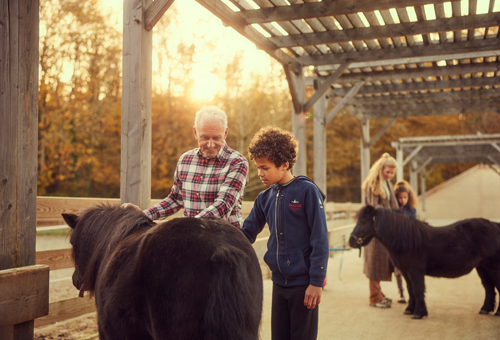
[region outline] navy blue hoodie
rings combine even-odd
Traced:
[[[272,282],[282,286],[312,285],[322,287],[325,279],[329,254],[328,234],[324,206],[325,196],[311,180],[304,176],[298,176],[287,183],[279,185],[273,185],[259,194],[249,215],[244,221],[242,231],[252,244],[267,222],[270,229],[270,234],[264,259],[272,271]]]

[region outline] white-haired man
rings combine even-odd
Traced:
[[[227,122],[227,117],[224,111],[215,106],[205,106],[196,113],[195,124],[193,128],[194,135],[198,142],[198,147],[183,154],[178,161],[174,177],[174,183],[169,195],[159,203],[143,212],[149,217],[156,220],[166,218],[184,207],[184,216],[195,217],[220,217],[225,219],[236,227],[240,228],[242,224],[241,207],[244,188],[248,181],[248,163],[245,157],[238,152],[229,148],[225,142],[228,133]],[[127,208],[140,208],[130,203],[126,203],[121,206]]]

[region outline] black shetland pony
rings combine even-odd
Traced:
[[[226,339],[257,340],[262,310],[263,286],[260,265],[252,246],[241,232],[224,220],[217,218],[180,218],[156,225],[140,211],[107,206],[98,206],[87,209],[78,215],[63,214],[64,221],[73,229],[70,237],[75,265],[73,282],[78,289],[95,294],[100,340],[118,339],[139,340],[196,339],[217,340]]]
[[[413,314],[413,319],[419,319],[428,315],[424,297],[425,288],[424,275],[449,278],[455,278],[469,273],[472,269],[476,268],[486,292],[484,303],[479,313],[488,314],[495,309],[495,287],[500,293],[500,224],[494,223],[484,219],[466,219],[444,227],[433,227],[425,223],[388,209],[365,206],[358,213],[358,221],[350,237],[349,243],[351,247],[360,248],[368,244],[374,236],[386,247],[395,266],[400,269],[406,281],[410,299],[404,314]],[[500,306],[495,315],[500,317]]]

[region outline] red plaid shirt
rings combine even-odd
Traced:
[[[242,204],[243,191],[248,181],[248,163],[245,157],[238,152],[231,149],[224,143],[215,159],[207,159],[197,148],[184,153],[178,161],[174,178],[174,183],[170,193],[164,200],[151,208],[144,211],[147,216],[153,219],[160,219],[168,217],[184,207],[184,216],[195,217],[207,217],[211,216],[224,218],[239,229],[242,224],[241,208]]]

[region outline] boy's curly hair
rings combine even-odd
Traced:
[[[295,138],[292,133],[277,127],[267,126],[268,127],[261,128],[253,137],[248,148],[249,156],[250,160],[254,160],[256,158],[266,157],[269,161],[273,163],[278,167],[287,162],[288,162],[288,170],[292,169],[296,161],[298,150],[298,142]]]

